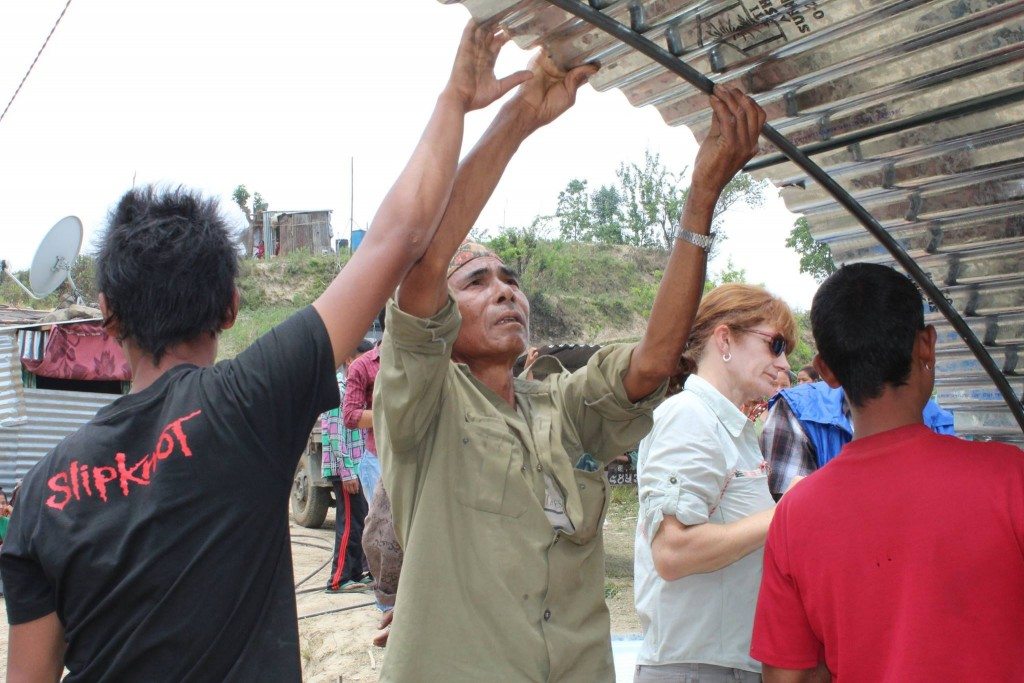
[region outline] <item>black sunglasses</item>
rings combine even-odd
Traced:
[[[755,329],[745,328],[741,328],[743,331],[756,334],[765,338],[773,355],[777,356],[781,356],[785,354],[787,347],[787,342],[784,336],[781,334],[770,335]]]

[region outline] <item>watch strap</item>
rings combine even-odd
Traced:
[[[675,239],[680,239],[688,242],[702,249],[707,253],[709,253],[714,242],[716,235],[713,231],[706,235],[696,233],[679,226],[672,237]]]

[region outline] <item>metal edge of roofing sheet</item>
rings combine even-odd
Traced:
[[[769,113],[770,122],[808,150],[845,190],[860,198],[875,217],[931,278],[1012,383],[1020,409],[1017,355],[1024,313],[1024,218],[1024,86],[1024,4],[1018,1],[764,0],[608,0],[590,2],[605,15],[649,39],[716,82],[731,82],[755,97]],[[463,0],[477,21],[497,21],[522,48],[544,44],[565,67],[600,58],[603,70],[590,82],[600,89],[619,88],[633,105],[655,105],[670,125],[688,124],[700,138],[709,120],[699,91],[676,75],[607,34],[543,0]],[[751,166],[785,187],[784,198],[791,209],[805,208],[813,237],[827,241],[838,262],[871,261],[892,264],[894,259],[808,176],[765,144]],[[955,329],[943,321],[936,390],[955,399],[959,433],[969,437],[1024,442],[1009,410],[992,405],[993,380],[965,356],[968,347]]]

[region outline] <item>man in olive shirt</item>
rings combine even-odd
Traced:
[[[396,533],[406,552],[402,579],[382,681],[610,681],[614,679],[603,571],[602,520],[607,504],[604,476],[572,469],[584,451],[603,461],[615,457],[648,433],[653,411],[680,356],[702,292],[712,213],[722,188],[752,155],[765,114],[749,99],[725,88],[712,101],[716,121],[698,156],[691,190],[647,332],[639,344],[605,347],[578,373],[554,372],[540,381],[513,378],[512,366],[528,345],[529,304],[512,271],[483,247],[462,242],[518,146],[533,132],[570,108],[578,88],[597,67],[581,66],[565,74],[545,57],[533,63],[534,76],[516,92],[460,167],[443,220],[424,258],[410,271],[389,308],[378,376],[375,420],[385,487],[391,492]]]

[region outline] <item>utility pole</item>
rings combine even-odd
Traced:
[[[353,246],[352,242],[354,229],[354,156],[350,158],[350,224],[349,251],[351,256],[353,250]]]

